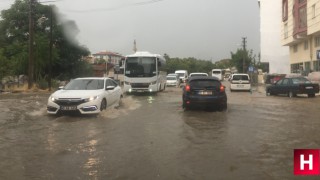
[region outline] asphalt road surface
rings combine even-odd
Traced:
[[[170,87],[156,95],[126,95],[120,107],[111,107],[97,116],[81,116],[77,115],[59,116],[50,116],[46,114],[46,101],[50,94],[44,93],[10,94],[0,94],[0,179],[126,179],[246,179],[295,179],[302,178],[293,176],[293,149],[320,148],[320,97],[310,98],[303,96],[292,98],[281,96],[266,96],[263,87],[254,88],[253,92],[230,92],[227,87],[228,103],[228,110],[224,112],[198,109],[189,111],[182,111],[181,88]],[[317,177],[308,177],[312,179]]]

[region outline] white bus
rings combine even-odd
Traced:
[[[222,69],[213,69],[211,73],[212,75],[212,77],[216,77],[221,81],[225,80],[224,79],[224,70]]]
[[[124,67],[124,86],[123,88],[124,92],[157,92],[165,90],[166,82],[166,75],[165,68],[166,62],[165,58],[158,54],[152,54],[148,52],[137,52],[134,54],[125,56]]]

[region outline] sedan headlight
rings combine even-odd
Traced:
[[[154,85],[158,82],[156,81],[154,81],[150,83],[150,85]]]
[[[92,101],[98,99],[99,96],[92,96],[88,98],[85,98],[84,101],[86,102]]]
[[[56,100],[57,99],[52,96],[50,96],[49,99],[50,101],[55,102]]]

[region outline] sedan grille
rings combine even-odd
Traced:
[[[79,105],[85,102],[84,99],[76,98],[60,98],[56,100],[55,99],[55,103],[61,106],[61,105],[68,106]]]

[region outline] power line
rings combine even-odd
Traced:
[[[121,7],[102,8],[93,9],[87,10],[67,10],[68,12],[79,13],[84,13],[97,12],[108,11],[112,11],[125,8],[130,7],[138,6],[142,6],[151,4],[156,3],[163,1],[165,0],[150,0],[148,1],[136,3],[133,3],[121,6]]]

